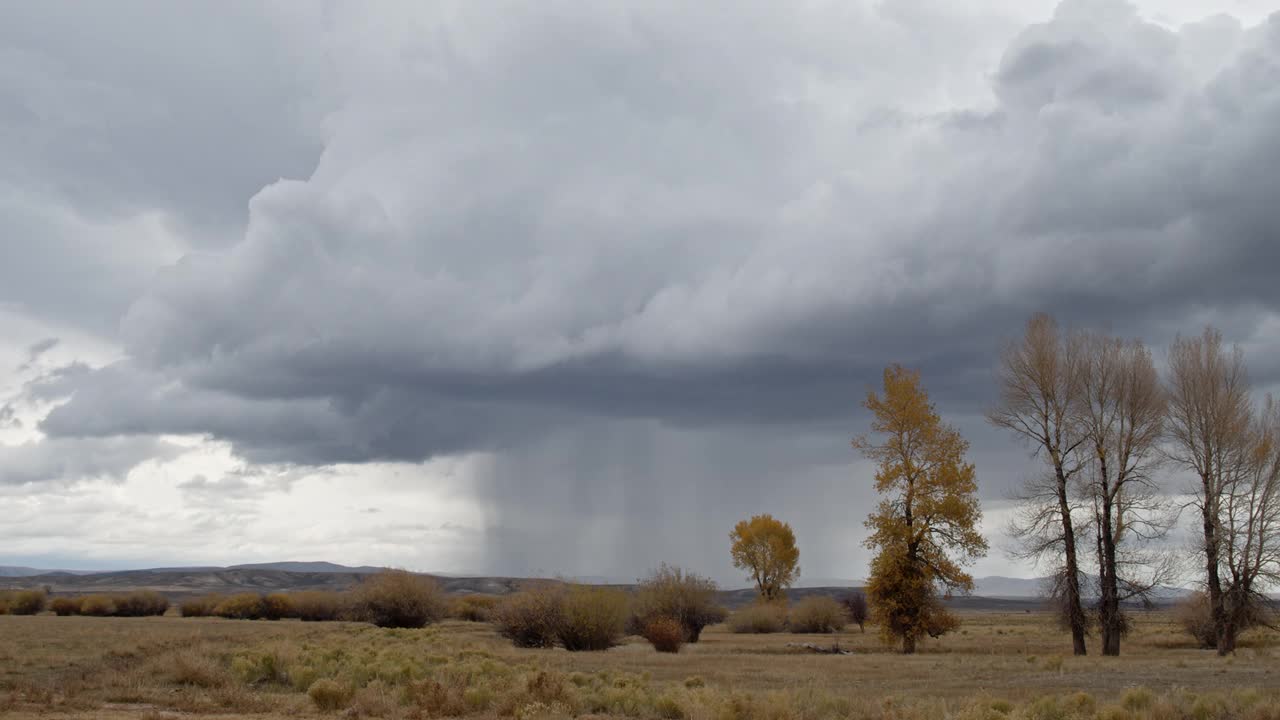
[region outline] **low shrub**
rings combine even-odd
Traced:
[[[686,639],[685,628],[675,619],[667,617],[658,617],[649,621],[643,630],[642,636],[659,652],[678,653]]]
[[[527,648],[545,648],[554,646],[563,616],[564,588],[558,584],[546,582],[528,585],[524,589],[502,599],[492,611],[492,620],[500,634],[512,641],[515,646]]]
[[[332,711],[346,707],[351,700],[354,693],[351,687],[332,679],[322,678],[311,684],[306,693],[319,710]]]
[[[1208,596],[1205,592],[1197,592],[1185,598],[1176,605],[1174,611],[1174,619],[1187,633],[1193,637],[1201,648],[1213,648],[1217,646],[1217,637]],[[1250,599],[1236,617],[1236,634],[1240,635],[1254,628],[1272,626],[1276,624],[1274,609],[1265,605],[1266,601],[1261,601]]]
[[[311,622],[318,621],[334,621],[342,618],[346,604],[343,597],[339,593],[328,591],[298,591],[290,594],[293,616],[303,621]]]
[[[112,596],[101,594],[86,595],[80,599],[80,615],[103,617],[115,615],[116,609],[115,602]]]
[[[240,593],[228,597],[220,601],[212,610],[212,614],[219,617],[230,619],[243,619],[252,620],[261,619],[264,614],[263,597],[254,593]]]
[[[142,590],[119,594],[112,596],[115,607],[115,616],[126,617],[160,616],[165,614],[169,606],[169,601],[158,592],[150,590]]]
[[[557,635],[561,645],[568,651],[601,651],[617,645],[624,636],[628,617],[628,598],[623,591],[611,588],[577,585],[569,588],[565,594],[562,606],[562,616]]]
[[[176,654],[167,665],[169,680],[178,685],[205,688],[220,688],[229,685],[230,679],[228,672],[215,658],[190,650],[186,650]]]
[[[437,621],[445,615],[446,605],[443,592],[436,581],[431,578],[401,570],[390,570],[368,577],[352,591],[352,617],[381,627],[402,628],[420,628]]]
[[[56,597],[49,601],[49,609],[59,616],[69,616],[79,614],[81,607],[81,598],[77,597]]]
[[[8,612],[13,615],[34,615],[44,611],[47,601],[47,595],[45,591],[41,590],[20,590],[12,593],[7,600]]]
[[[291,598],[288,594],[282,593],[271,593],[262,598],[262,618],[269,620],[278,620],[296,615]]]
[[[742,634],[760,634],[781,632],[785,628],[786,622],[786,608],[776,603],[757,603],[734,612],[728,619],[728,625],[731,632]]]
[[[848,622],[844,606],[833,598],[826,596],[811,596],[801,600],[792,608],[787,621],[790,631],[794,633],[829,633],[841,631]]]
[[[450,606],[450,616],[459,620],[475,622],[488,622],[498,601],[497,597],[486,595],[467,595],[455,599]]]
[[[179,604],[179,612],[182,617],[205,617],[212,616],[214,609],[224,599],[220,596],[214,595],[206,595],[208,596],[195,597],[182,600]]]
[[[636,590],[631,628],[634,633],[642,635],[649,622],[662,618],[675,619],[684,630],[686,641],[696,644],[704,627],[724,621],[729,613],[715,603],[718,587],[714,581],[685,571],[678,567],[662,564],[639,583]]]

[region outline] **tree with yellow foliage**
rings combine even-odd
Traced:
[[[852,444],[879,465],[874,482],[883,499],[865,523],[872,533],[865,544],[878,553],[872,562],[867,591],[883,640],[891,643],[901,639],[904,654],[915,653],[917,639],[926,634],[936,638],[958,626],[958,620],[943,607],[937,591],[972,591],[973,580],[961,567],[986,554],[987,544],[978,529],[981,520],[974,466],[964,460],[968,445],[959,432],[941,421],[920,383],[919,374],[895,365],[884,370],[884,396],[870,390],[863,404],[874,415],[872,430],[880,436],[879,443],[860,435]]]
[[[795,537],[791,527],[766,513],[738,522],[731,534],[731,554],[734,566],[749,572],[749,579],[754,580],[762,601],[769,602],[783,599],[786,590],[800,575],[799,551],[795,544]]]

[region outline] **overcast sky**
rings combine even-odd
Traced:
[[[1280,382],[1280,18],[1268,0],[1065,0],[767,2],[460,2],[424,3],[3,3],[0,21],[0,564],[93,568],[315,559],[451,572],[634,576],[664,560],[731,581],[727,535],[736,519],[767,510],[796,527],[805,578],[863,578],[862,523],[873,501],[871,470],[848,444],[869,423],[858,402],[888,362],[918,367],[942,414],[971,440],[993,550],[975,574],[1034,575],[1002,553],[1007,493],[1036,467],[1026,449],[982,423],[998,348],[1037,310],[1066,322],[1142,338],[1158,348],[1211,322],[1244,347],[1260,394]]]

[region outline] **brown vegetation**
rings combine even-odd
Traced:
[[[562,647],[570,651],[595,651],[606,650],[618,644],[624,635],[628,616],[628,599],[625,593],[618,589],[580,585],[567,587],[563,597],[557,637]]]
[[[205,617],[213,615],[213,609],[224,599],[220,596],[212,595],[185,599],[180,602],[178,606],[181,617]]]
[[[661,618],[675,619],[684,630],[686,642],[697,643],[702,631],[706,626],[724,621],[729,613],[716,603],[717,586],[714,581],[685,571],[680,568],[663,564],[641,581],[636,588],[633,601],[633,628],[638,632],[644,629],[651,621]]]
[[[294,592],[289,595],[293,608],[294,616],[306,622],[335,621],[341,619],[346,613],[347,600],[345,596],[339,593],[331,591],[317,591],[311,590]]]
[[[450,605],[449,616],[455,619],[473,622],[488,622],[494,609],[498,602],[499,598],[489,595],[466,595],[453,600]]]
[[[81,606],[81,598],[77,597],[55,597],[49,603],[49,609],[58,616],[70,616],[80,614]]]
[[[196,716],[214,719],[249,716],[263,718],[341,716],[398,719],[445,716],[538,718],[579,717],[854,720],[1276,720],[1275,632],[1261,628],[1243,638],[1236,657],[1226,661],[1199,650],[1165,614],[1139,612],[1123,659],[1059,657],[1063,642],[1046,614],[964,613],[964,629],[939,640],[925,639],[914,657],[888,653],[872,634],[840,633],[821,641],[854,653],[846,656],[788,647],[790,639],[767,635],[732,635],[720,626],[706,629],[702,642],[677,654],[658,653],[638,637],[605,654],[516,649],[486,624],[447,621],[423,630],[396,630],[351,623],[249,623],[156,617],[135,622],[92,618],[0,617],[0,716],[21,720],[49,717],[114,720]]]
[[[251,620],[261,619],[264,615],[263,597],[256,593],[239,593],[221,599],[212,609],[211,613],[216,616],[228,619]]]
[[[788,629],[794,633],[832,633],[842,631],[849,621],[844,606],[833,598],[826,596],[810,596],[796,603],[790,610],[787,621]]]
[[[169,607],[169,601],[161,594],[152,590],[138,590],[133,592],[117,594],[112,596],[116,608],[115,615],[122,617],[139,617],[164,615]]]
[[[97,594],[85,596],[80,599],[80,611],[81,615],[102,617],[115,615],[116,611],[116,606],[113,597],[109,595]]]
[[[559,625],[562,617],[563,589],[556,584],[544,582],[530,584],[518,592],[503,598],[493,611],[493,621],[499,632],[517,647],[526,648],[550,648],[556,644]]]
[[[644,626],[641,634],[658,652],[673,653],[678,653],[685,641],[686,632],[682,624],[673,618],[660,616],[649,619]]]
[[[436,581],[431,578],[401,570],[390,570],[368,577],[352,591],[351,602],[352,617],[381,627],[402,628],[420,628],[444,618],[447,607],[443,592]]]
[[[48,599],[45,591],[40,589],[22,590],[7,593],[2,603],[6,609],[8,614],[17,615],[34,615],[43,611]]]
[[[727,621],[727,625],[731,632],[741,634],[765,634],[782,632],[786,626],[787,609],[782,603],[757,603],[750,606],[737,610],[730,615]]]

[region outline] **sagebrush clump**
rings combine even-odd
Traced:
[[[10,594],[6,602],[8,613],[14,615],[34,615],[44,611],[48,598],[47,593],[43,590],[21,590]]]
[[[205,596],[184,599],[178,604],[179,614],[183,617],[207,617],[213,615],[213,611],[223,599],[220,595],[207,595]]]
[[[498,601],[498,597],[487,595],[467,595],[454,599],[450,606],[449,615],[455,619],[473,622],[488,622]]]
[[[774,633],[784,631],[786,624],[786,608],[780,603],[765,603],[761,602],[739,609],[730,615],[727,622],[729,628],[733,633],[746,634],[753,633],[757,634]]]
[[[116,608],[115,612],[116,616],[127,617],[161,616],[165,614],[169,607],[169,600],[158,592],[150,590],[140,590],[132,592],[114,595],[113,600]]]
[[[239,593],[222,599],[211,611],[213,615],[223,618],[249,620],[261,619],[264,615],[263,597],[255,593]]]
[[[77,597],[55,597],[49,603],[49,609],[54,612],[56,616],[69,616],[79,614],[81,609],[81,598]]]
[[[605,650],[618,644],[624,636],[628,615],[628,597],[623,591],[610,588],[577,585],[568,588],[564,596],[557,637],[564,648],[571,651],[594,651]]]
[[[333,621],[341,619],[346,611],[346,598],[340,593],[329,591],[299,591],[290,594],[294,616],[305,622]]]
[[[354,618],[382,627],[411,628],[420,628],[443,618],[447,607],[443,592],[433,579],[401,570],[391,570],[382,572],[367,578],[352,591],[351,611]]]
[[[828,596],[811,596],[797,602],[789,613],[787,624],[790,631],[794,633],[830,633],[842,631],[848,621],[846,611],[841,603]]]
[[[547,648],[555,646],[563,614],[563,588],[558,583],[530,583],[524,589],[503,598],[493,610],[492,619],[500,634],[512,641],[515,646],[527,648]]]
[[[277,620],[296,617],[296,613],[290,595],[283,593],[271,593],[262,598],[262,618],[268,620]]]
[[[635,591],[632,630],[641,635],[650,622],[662,618],[673,619],[683,628],[686,642],[697,643],[704,627],[724,621],[729,613],[716,603],[717,586],[714,581],[692,573],[685,572],[681,568],[662,564],[639,583]]]
[[[658,617],[649,620],[643,629],[641,634],[658,652],[673,653],[678,653],[685,641],[686,633],[685,628],[673,618],[667,617]]]
[[[327,678],[317,680],[308,687],[307,694],[319,710],[329,711],[342,709],[350,702],[354,693],[350,686]]]
[[[88,616],[111,616],[115,614],[116,610],[116,606],[112,597],[108,595],[98,594],[84,596],[80,601],[80,614]]]

